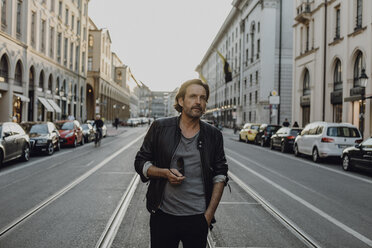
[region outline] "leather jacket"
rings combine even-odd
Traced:
[[[146,178],[143,174],[143,168],[145,163],[149,161],[154,165],[160,168],[170,168],[171,160],[180,141],[181,137],[181,130],[179,127],[180,116],[176,117],[165,118],[156,120],[151,126],[145,137],[142,145],[136,156],[134,165],[136,171],[140,176],[142,181],[146,182],[150,180],[146,196],[147,200],[147,208],[150,213],[154,213],[159,209],[162,199],[167,179],[163,178]],[[226,161],[224,150],[222,133],[216,128],[200,120],[200,130],[197,145],[200,152],[202,167],[202,173],[206,199],[206,206],[208,206],[211,198],[213,187],[213,177],[219,175],[226,175],[225,186],[228,180],[227,174],[228,168]]]

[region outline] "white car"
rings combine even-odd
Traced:
[[[344,149],[351,146],[356,146],[354,145],[362,142],[362,137],[358,129],[354,125],[347,123],[338,123],[318,122],[314,122],[305,126],[300,135],[296,137],[294,145],[294,152],[295,156],[299,156],[300,154],[311,155],[314,162],[318,162],[320,158],[333,157],[340,157]]]

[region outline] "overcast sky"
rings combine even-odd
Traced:
[[[105,28],[109,30],[112,41],[112,51],[116,53],[125,65],[129,65],[134,76],[148,86],[154,91],[172,91],[183,82],[189,79],[198,77],[195,69],[205,54],[230,11],[232,7],[232,0],[91,0],[89,4],[89,15],[98,28]]]

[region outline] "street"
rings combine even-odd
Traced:
[[[0,247],[149,247],[149,215],[145,206],[146,185],[140,181],[133,168],[134,157],[140,146],[148,126],[132,128],[122,127],[101,141],[101,147],[95,148],[93,142],[76,148],[65,148],[50,157],[40,155],[34,156],[27,162],[9,162],[0,169]],[[216,214],[216,223],[208,238],[209,247],[372,247],[372,200],[371,196],[372,184],[372,174],[370,170],[358,170],[354,172],[343,172],[339,161],[333,160],[316,164],[306,157],[297,158],[292,154],[273,151],[268,148],[240,142],[231,129],[224,129],[225,151],[229,166],[231,192],[227,186]]]

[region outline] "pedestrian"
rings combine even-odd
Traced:
[[[299,127],[298,123],[297,122],[296,120],[293,125],[293,127]]]
[[[135,159],[135,168],[143,182],[150,181],[147,194],[147,208],[150,213],[150,226],[151,248],[166,247],[177,248],[181,240],[184,248],[206,247],[208,229],[214,221],[214,215],[222,195],[224,187],[228,180],[227,176],[228,166],[225,158],[222,133],[217,129],[200,120],[205,110],[209,94],[209,86],[198,79],[193,79],[182,84],[176,96],[174,106],[181,116],[158,119],[153,122]]]
[[[118,129],[119,121],[118,117],[116,117],[114,121],[114,126],[115,124],[116,129]]]
[[[284,122],[281,124],[285,127],[289,127],[290,125],[290,124],[287,118],[285,118]]]

